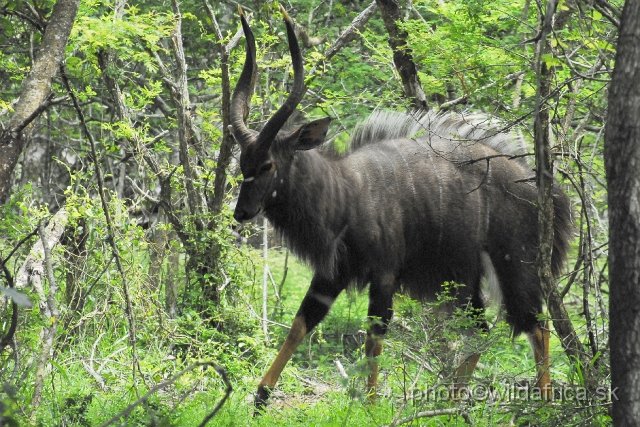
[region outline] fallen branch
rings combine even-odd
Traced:
[[[214,409],[214,411],[205,418],[199,427],[203,427],[217,413],[229,396],[232,390],[232,387],[223,368],[220,367],[212,362],[197,362],[187,367],[167,380],[160,383],[152,388],[143,396],[136,401],[129,405],[123,410],[104,423],[99,426],[102,427],[106,427],[114,423],[118,422],[121,418],[126,417],[138,406],[144,403],[156,392],[174,383],[178,379],[187,373],[198,367],[207,366],[212,366],[221,376],[226,386],[225,395]]]
[[[334,363],[338,371],[342,378],[347,379],[348,379],[348,375],[342,364],[338,358],[334,359]]]
[[[456,408],[445,408],[420,412],[419,412],[414,415],[400,419],[396,423],[392,424],[395,426],[409,423],[418,419],[422,418],[426,418],[438,416],[447,415],[461,414],[460,409]]]

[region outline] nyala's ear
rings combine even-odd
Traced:
[[[325,118],[316,120],[303,125],[291,134],[294,140],[293,146],[294,150],[310,150],[322,144],[328,131],[331,120],[330,116]]]

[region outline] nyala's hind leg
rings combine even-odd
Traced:
[[[370,287],[368,314],[371,323],[367,335],[365,343],[365,355],[368,361],[368,367],[370,371],[367,381],[367,391],[370,403],[375,403],[377,396],[378,364],[376,358],[382,353],[382,341],[393,313],[392,308],[393,296],[395,289],[395,279],[392,275],[371,282]]]
[[[456,370],[454,376],[454,382],[451,390],[453,399],[456,400],[463,397],[478,362],[481,356],[481,353],[473,353],[463,358],[463,360]]]
[[[453,399],[458,399],[462,397],[464,392],[467,388],[477,364],[482,354],[474,349],[462,357],[459,365],[454,374],[454,382],[451,390]],[[485,313],[484,305],[480,295],[480,284],[477,283],[476,291],[470,301],[468,306],[469,310],[469,315],[474,321],[476,329],[467,331],[469,335],[474,334],[480,331],[489,332],[488,325],[484,317]],[[462,336],[463,341],[469,338]]]
[[[548,322],[544,322],[542,325],[538,324],[534,327],[533,331],[528,334],[531,346],[533,351],[536,364],[537,378],[537,387],[540,389],[541,397],[546,400],[552,399],[553,395],[553,390],[551,384],[550,370],[549,343],[550,332]]]
[[[481,356],[481,353],[477,351],[477,349],[470,348],[459,360],[460,360],[459,364],[454,374],[454,380],[451,391],[453,400],[464,397],[464,394],[473,375],[474,371]],[[485,331],[488,331],[488,326],[483,319],[478,329]],[[464,336],[460,339],[464,341],[473,338],[470,336]],[[474,336],[477,330],[469,334]]]

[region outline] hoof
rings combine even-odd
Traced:
[[[270,389],[266,387],[261,385],[259,386],[255,397],[254,404],[254,417],[262,415],[265,407],[266,407],[267,401],[270,395]]]

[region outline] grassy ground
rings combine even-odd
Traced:
[[[582,425],[586,418],[594,425],[606,424],[607,415],[597,409],[588,413],[579,408],[584,405],[571,397],[549,404],[536,399],[537,395],[530,390],[535,380],[534,363],[527,338],[523,336],[512,339],[509,328],[494,309],[487,315],[493,328],[489,336],[474,335],[462,340],[459,333],[465,331],[465,317],[444,318],[436,314],[437,307],[423,305],[398,295],[395,302],[396,315],[385,343],[385,352],[381,358],[380,397],[376,406],[371,406],[363,394],[366,371],[361,353],[364,340],[368,298],[366,293],[346,292],[338,298],[327,317],[304,341],[285,370],[264,416],[258,419],[250,419],[253,394],[258,380],[268,368],[288,329],[278,325],[270,325],[269,350],[255,370],[256,376],[245,379],[216,421],[222,425],[338,425],[342,426],[383,425],[426,411],[443,411],[444,415],[419,418],[411,425],[487,425],[526,424],[533,420],[535,425],[564,423]],[[311,277],[308,269],[289,257],[286,279],[282,288],[282,310],[272,317],[279,323],[289,325],[308,287]],[[448,396],[452,373],[461,354],[466,353],[482,350],[483,355],[472,380],[474,398],[454,405]],[[556,336],[551,341],[552,376],[559,389],[579,390],[579,382],[566,359]],[[281,284],[286,256],[280,252],[271,252],[269,263],[276,284]],[[339,361],[349,375],[348,381],[340,376],[335,360]],[[258,293],[256,288],[254,295],[257,307]]]
[[[579,377],[568,363],[555,335],[551,342],[552,376],[557,390],[573,390],[574,394],[550,403],[540,401],[529,391],[535,379],[534,361],[526,337],[511,338],[509,328],[494,309],[487,315],[492,330],[488,336],[465,334],[466,316],[443,317],[437,314],[437,304],[421,304],[398,295],[394,303],[396,315],[392,322],[380,361],[379,397],[376,405],[371,405],[363,392],[367,370],[362,355],[366,324],[367,295],[349,292],[340,295],[326,319],[303,342],[284,371],[263,417],[253,418],[253,397],[257,384],[275,357],[310,282],[311,272],[289,255],[279,302],[274,295],[284,276],[286,254],[273,250],[268,260],[275,283],[269,285],[269,339],[265,340],[260,323],[262,290],[260,281],[248,282],[233,292],[234,304],[219,306],[220,322],[214,325],[187,311],[176,321],[158,320],[150,303],[148,313],[139,317],[138,354],[140,367],[135,370],[135,390],[132,379],[131,353],[125,337],[117,337],[118,323],[123,321],[121,309],[116,307],[92,336],[81,337],[90,344],[59,353],[44,400],[50,403],[34,416],[23,414],[18,417],[21,425],[62,426],[99,426],[142,396],[152,387],[166,380],[195,361],[212,361],[225,368],[234,391],[209,426],[352,426],[402,424],[418,426],[463,425],[608,425],[605,402],[584,402],[575,398],[580,385]],[[224,384],[215,370],[197,368],[183,375],[112,425],[151,426],[197,426],[224,395]],[[470,385],[474,393],[473,397],[453,403],[448,396],[453,372],[461,355],[480,350],[483,354]],[[257,253],[249,265],[257,279],[262,277],[262,261]],[[99,372],[106,382],[103,389],[90,377],[88,367]],[[336,361],[345,368],[348,378],[341,376]],[[424,416],[412,420],[419,412]]]

